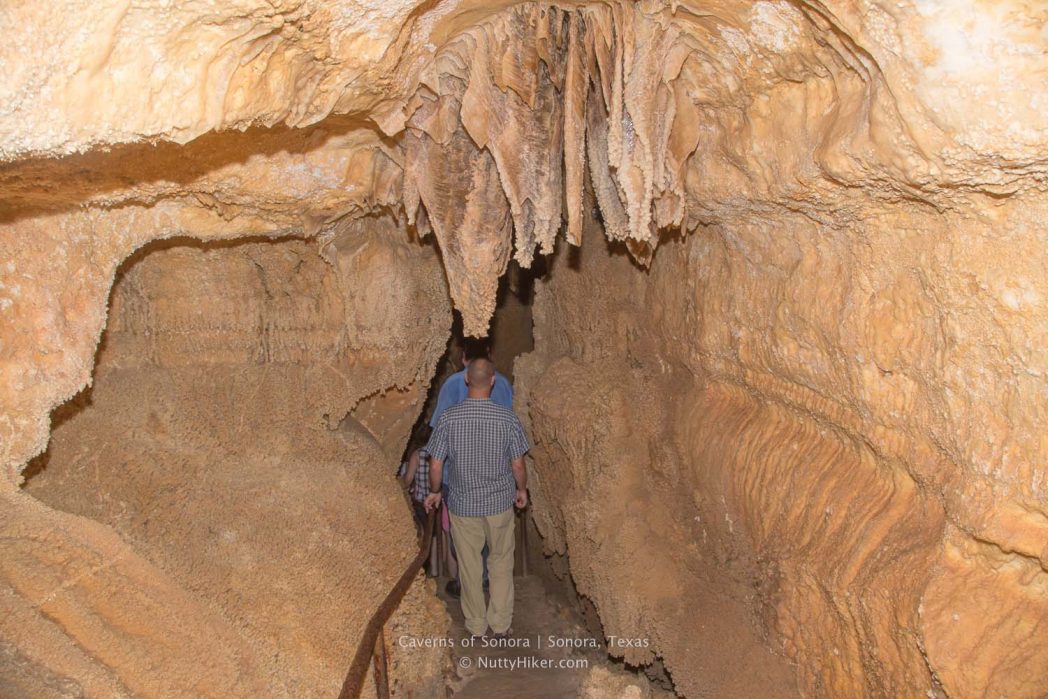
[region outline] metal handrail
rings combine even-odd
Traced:
[[[372,616],[357,647],[354,657],[339,695],[339,699],[355,699],[359,696],[366,679],[369,662],[374,657],[377,691],[380,698],[389,697],[389,680],[386,662],[383,630],[386,623],[395,611],[425,563],[430,551],[437,512],[436,508],[428,514],[418,554],[408,566]]]

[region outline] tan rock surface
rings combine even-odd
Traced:
[[[88,695],[128,692],[136,696],[242,696],[323,697],[337,694],[367,616],[415,551],[408,511],[392,479],[392,470],[425,394],[419,389],[440,355],[449,318],[436,255],[429,247],[393,242],[391,230],[346,230],[321,251],[306,241],[200,245],[168,243],[132,258],[114,289],[107,330],[88,393],[60,411],[47,455],[31,466],[26,491],[57,511],[35,508],[63,523],[78,514],[95,529],[109,532],[108,550],[89,537],[52,543],[53,557],[104,556],[98,565],[89,559],[82,574],[68,562],[53,592],[40,583],[55,560],[45,557],[29,569],[26,558],[44,546],[42,535],[23,540],[18,558],[5,560],[4,573],[18,607],[37,605],[38,620],[27,610],[4,626],[34,664],[59,677],[77,681]],[[58,624],[103,667],[118,690],[83,685],[84,670],[51,654],[42,640],[24,650],[25,618]],[[400,632],[421,637],[441,634],[447,620],[429,585],[418,584],[401,612]],[[398,682],[417,688],[443,686],[443,652],[421,650],[399,666]],[[352,417],[337,431],[329,416],[343,415],[367,395],[376,424],[388,424],[403,411],[412,417],[391,435],[374,435]],[[122,582],[105,582],[126,559],[151,574],[128,601],[118,597]],[[393,301],[398,312],[375,318],[346,309],[372,309],[377,296]],[[112,633],[127,622],[143,626],[143,632]],[[74,595],[78,585],[94,593]]]
[[[283,337],[229,348],[208,334],[207,348],[230,361],[302,362],[301,372],[243,378],[272,397],[304,384],[317,392],[297,407],[341,424],[341,434],[375,436],[374,459],[397,446],[402,412],[416,402],[390,387],[417,391],[428,380],[447,326],[426,322],[444,290],[411,294],[400,284],[423,269],[379,241],[434,231],[452,298],[471,334],[484,333],[509,256],[524,263],[553,250],[562,222],[571,241],[586,243],[580,254],[561,249],[547,288],[539,295],[536,348],[517,378],[538,443],[536,517],[551,549],[568,552],[579,588],[596,602],[608,631],[647,633],[656,646],[630,662],[663,658],[680,690],[729,694],[793,685],[805,696],[919,695],[1039,697],[1046,693],[1047,421],[1045,7],[1029,1],[15,3],[0,10],[0,458],[6,531],[16,532],[1,552],[9,621],[0,659],[24,670],[18,692],[165,695],[133,643],[104,658],[78,647],[76,638],[104,646],[117,619],[89,589],[78,596],[77,618],[103,618],[91,631],[45,625],[40,597],[17,583],[41,559],[41,589],[65,586],[63,563],[100,572],[76,580],[93,585],[96,575],[142,582],[113,585],[113,596],[168,590],[186,605],[211,605],[205,626],[185,629],[185,658],[213,656],[217,679],[197,693],[255,692],[256,682],[281,669],[271,658],[256,664],[265,634],[242,634],[241,621],[262,627],[274,619],[226,599],[194,545],[181,552],[136,529],[123,529],[102,494],[67,484],[63,507],[85,508],[105,526],[47,508],[17,490],[27,463],[48,446],[51,411],[90,383],[117,266],[149,240],[315,236],[343,284],[363,260],[372,277],[357,277],[329,302],[342,307],[346,335],[334,345],[363,376],[331,376],[320,359]],[[170,390],[182,364],[148,375],[139,362],[160,362],[146,343],[127,345],[126,379]],[[156,643],[170,637],[171,609],[150,612],[151,592],[134,602],[136,625],[149,618]],[[122,443],[146,474],[155,424]],[[335,443],[316,438],[336,489],[365,485],[338,479]],[[137,396],[97,378],[130,424]],[[34,559],[28,532],[59,542],[56,554]],[[289,506],[323,498],[321,485],[285,493]],[[257,448],[268,479],[286,479],[276,455]],[[376,600],[382,589],[362,574],[346,584]],[[410,534],[406,516],[383,531],[398,542]],[[395,547],[385,546],[375,569],[393,570]],[[324,576],[337,575],[343,559],[314,562]],[[302,682],[327,683],[305,663]],[[694,610],[716,608],[704,630]],[[174,391],[168,400],[193,404],[197,397]],[[376,492],[378,512],[397,494]],[[187,676],[171,657],[170,681]]]
[[[1011,372],[1006,346],[1022,356],[1028,334],[1043,333],[1044,316],[1008,316],[993,296],[973,295],[954,278],[1024,268],[1006,245],[1028,227],[1034,200],[1000,207],[995,231],[987,225],[951,228],[948,216],[898,219],[872,240],[793,216],[766,223],[716,225],[660,249],[649,275],[636,275],[623,251],[609,253],[601,240],[584,244],[579,265],[559,258],[536,303],[536,351],[516,364],[521,400],[540,446],[534,454],[536,518],[551,548],[568,554],[581,593],[594,599],[608,634],[652,636],[678,687],[688,695],[714,690],[717,696],[766,696],[768,691],[736,684],[755,677],[743,630],[754,629],[749,646],[769,647],[795,661],[802,694],[817,696],[1043,695],[1048,661],[1042,640],[1048,615],[1043,554],[1045,497],[1035,464],[1042,461],[1041,433],[1032,423],[1043,407],[1043,386],[1025,378],[1043,371],[1032,353],[1027,372]],[[957,269],[953,251],[977,240],[993,247],[994,271],[972,263]],[[996,419],[1019,425],[988,441],[986,429]],[[987,449],[1030,457],[995,459]],[[651,656],[626,652],[626,661],[647,662]],[[742,656],[750,673],[732,671]]]

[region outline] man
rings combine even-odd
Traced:
[[[485,340],[467,338],[464,342],[462,360],[464,369],[453,374],[444,381],[438,394],[438,400],[429,424],[431,428],[435,428],[444,411],[466,400],[468,392],[466,380],[466,370],[472,360],[480,358],[490,360],[490,344]],[[511,408],[513,403],[513,391],[510,382],[500,373],[496,371],[494,384],[490,398],[496,404]],[[457,572],[456,552],[452,544],[448,562],[449,568],[455,572],[445,588],[446,592],[453,597],[459,597],[461,593],[461,586]],[[448,497],[447,493],[449,482],[447,469],[445,469],[443,482],[444,490],[444,498]],[[483,553],[485,586],[487,583],[487,548]]]
[[[445,463],[449,465],[450,483],[447,507],[450,513],[452,538],[458,553],[461,582],[461,603],[467,630],[474,636],[484,635],[490,627],[496,639],[510,635],[514,599],[513,572],[515,538],[513,505],[524,509],[528,502],[526,472],[523,457],[530,447],[520,422],[512,410],[493,402],[490,397],[496,381],[494,366],[485,357],[471,360],[466,371],[467,399],[443,413],[427,446],[430,457],[430,492],[425,501],[427,511],[439,506],[442,499],[441,486]],[[482,548],[489,546],[488,566],[490,581],[490,600],[485,611],[482,579]]]

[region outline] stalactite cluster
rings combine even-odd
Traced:
[[[698,144],[699,123],[683,69],[694,49],[674,25],[661,23],[628,3],[568,10],[538,5],[519,6],[478,28],[466,32],[445,47],[405,108],[404,206],[410,221],[436,233],[447,262],[453,298],[465,313],[467,332],[484,333],[493,308],[496,280],[505,270],[512,247],[519,263],[530,266],[535,254],[550,254],[566,220],[566,238],[575,245],[581,243],[584,192],[588,185],[596,194],[608,238],[626,242],[639,262],[649,263],[661,229],[681,226],[685,219],[685,165]],[[425,208],[425,217],[416,216],[419,203]]]

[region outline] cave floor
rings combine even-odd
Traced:
[[[515,600],[512,647],[486,647],[482,644],[496,642],[478,638],[473,648],[463,648],[462,641],[467,637],[460,602],[443,592],[446,579],[440,579],[438,587],[452,619],[450,632],[456,643],[452,660],[458,676],[453,679],[451,688],[456,699],[489,699],[494,696],[509,696],[533,699],[577,697],[588,669],[600,665],[610,665],[602,649],[552,648],[548,637],[580,639],[592,638],[577,611],[549,591],[539,576],[515,576]],[[557,664],[563,662],[576,666],[571,668],[535,667],[539,662]]]

